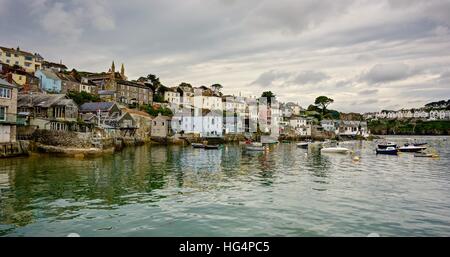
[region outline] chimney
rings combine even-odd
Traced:
[[[7,79],[6,77],[7,82],[11,83],[12,84],[13,83],[12,74],[10,71],[7,75]]]
[[[19,51],[20,51],[20,47],[18,46],[16,50]]]

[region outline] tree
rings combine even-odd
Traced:
[[[267,91],[263,92],[261,97],[265,97],[267,100],[267,102],[270,106],[272,98],[274,98],[277,96],[271,91]]]
[[[74,91],[70,91],[67,93],[67,97],[74,100],[74,101],[77,105],[81,105],[88,102],[100,102],[101,100],[98,95],[91,94],[83,91],[81,92]]]
[[[218,83],[211,85],[211,87],[214,91],[219,92],[220,92],[220,90],[224,87],[220,84],[216,84]]]
[[[328,97],[324,96],[320,96],[315,99],[315,105],[316,105],[322,108],[322,115],[324,114],[326,109],[328,106],[329,105],[334,102],[334,100]]]

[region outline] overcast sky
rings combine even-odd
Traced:
[[[61,59],[70,68],[92,71],[107,71],[113,59],[118,67],[123,62],[130,80],[149,74],[156,74],[166,86],[175,86],[184,81],[197,86],[221,83],[226,94],[259,95],[265,90],[272,90],[282,101],[294,101],[306,107],[319,95],[327,95],[336,101],[331,107],[338,110],[360,112],[407,107],[419,107],[428,102],[450,98],[450,0],[422,1],[414,0],[368,1],[262,0],[164,0],[158,1],[136,0],[63,0],[0,0],[0,45],[38,52],[46,59],[57,62]]]

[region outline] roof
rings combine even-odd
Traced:
[[[114,95],[115,93],[115,91],[107,90],[99,90],[98,93],[100,95]]]
[[[49,67],[53,67],[63,69],[68,69],[66,68],[68,67],[63,64],[51,62],[45,61],[41,64],[43,64],[43,66]]]
[[[0,78],[0,86],[6,87],[5,86],[10,88],[14,88],[18,87],[10,83],[4,79]]]
[[[171,117],[159,114],[157,116],[152,119],[155,120],[161,120],[159,119],[165,120],[169,120],[173,119]]]
[[[206,115],[217,116],[223,116],[223,112],[224,111],[218,110],[202,109],[202,116],[208,116]]]
[[[47,108],[54,105],[63,105],[68,103],[72,103],[74,101],[71,99],[66,99],[64,94],[19,94],[18,97],[18,102],[17,106],[19,107],[26,106],[30,107],[37,106]]]
[[[151,88],[142,84],[135,82],[128,81],[124,80],[116,80],[116,83],[122,85],[132,86],[142,88],[151,89]]]
[[[80,112],[95,112],[99,110],[102,111],[108,111],[115,105],[117,105],[113,102],[91,102],[89,103],[85,103],[80,106]]]
[[[48,78],[54,80],[61,80],[55,72],[46,70],[39,70],[36,72],[40,72]]]
[[[35,55],[29,52],[23,51],[18,48],[17,49],[13,48],[9,48],[0,46],[0,49],[4,51],[5,52],[13,53],[27,56],[31,56],[34,57]]]
[[[123,111],[130,113],[132,115],[137,115],[151,118],[152,116],[146,112],[142,111],[139,111],[135,109],[124,108]]]
[[[55,73],[57,77],[61,79],[61,80],[75,82],[79,83],[81,82],[77,80],[73,75],[69,74],[59,73]]]

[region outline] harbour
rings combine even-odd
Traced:
[[[302,148],[293,143],[271,144],[266,151],[245,151],[242,144],[225,144],[210,150],[188,146],[164,146],[148,145],[126,148],[115,154],[83,159],[37,155],[0,160],[0,236],[65,236],[74,232],[83,237],[90,236],[365,236],[374,233],[384,236],[450,236],[450,230],[450,173],[449,136],[390,136],[385,139],[402,146],[412,138],[425,143],[439,153],[439,158],[418,158],[412,153],[400,153],[396,155],[376,155],[377,141],[340,141],[339,146],[352,150],[349,154],[324,153],[315,147]]]

